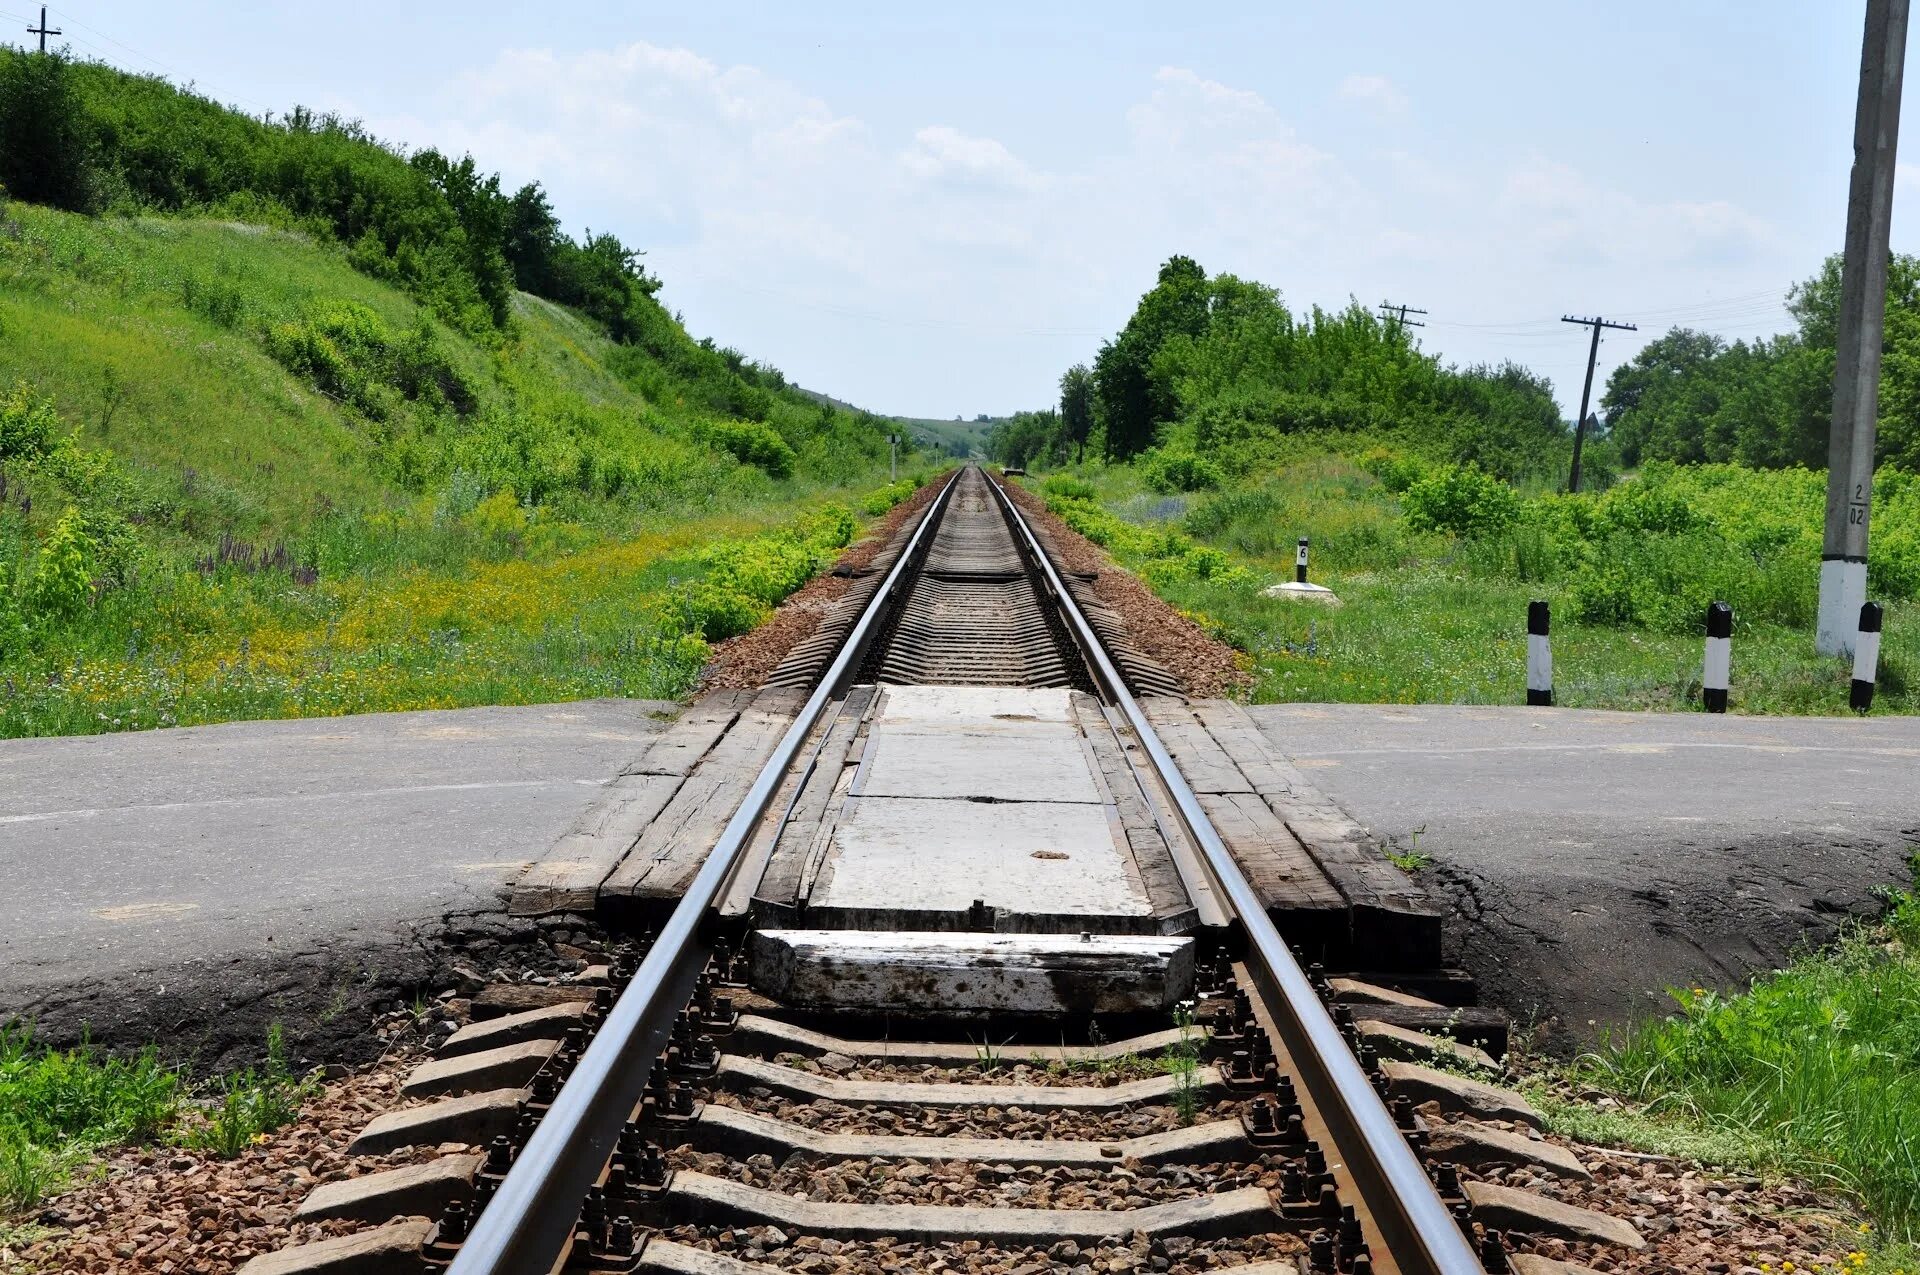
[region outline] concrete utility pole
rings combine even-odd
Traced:
[[[1577,420],[1570,474],[1569,491],[1577,494],[1581,485],[1581,467],[1584,436],[1588,424],[1590,399],[1597,360],[1597,351],[1601,329],[1638,330],[1634,324],[1606,320],[1598,316],[1588,318],[1564,316],[1562,321],[1592,326],[1593,331],[1579,416]]]
[[[61,29],[50,29],[47,25],[47,6],[43,4],[41,8],[39,27],[27,26],[28,34],[37,34],[39,38],[39,53],[46,53],[46,39],[48,35],[58,35],[63,33]]]
[[[1407,314],[1427,315],[1428,311],[1403,304],[1398,305],[1388,302],[1383,302],[1377,308],[1381,313],[1381,317],[1397,324],[1401,327],[1425,327],[1424,323],[1407,319]]]
[[[1821,654],[1844,655],[1853,652],[1866,586],[1868,541],[1889,250],[1889,236],[1909,0],[1867,0],[1839,308],[1825,527],[1817,612],[1816,649]]]

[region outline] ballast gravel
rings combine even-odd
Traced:
[[[718,1093],[711,1101],[786,1121],[818,1132],[881,1135],[1111,1141],[1183,1128],[1181,1116],[1171,1105],[1153,1105],[1096,1113],[1068,1110],[1033,1110],[983,1101],[979,1106],[931,1109],[852,1106],[829,1101],[807,1102],[790,1100],[758,1088],[742,1094]],[[1242,1104],[1225,1100],[1198,1109],[1195,1122],[1238,1118]]]

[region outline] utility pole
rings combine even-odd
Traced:
[[[1570,475],[1569,492],[1578,493],[1581,483],[1581,465],[1584,436],[1586,430],[1600,334],[1603,328],[1634,331],[1638,328],[1634,324],[1606,320],[1600,316],[1586,317],[1564,316],[1562,321],[1592,326],[1592,339],[1579,416],[1577,420]]]
[[[28,26],[27,30],[29,34],[37,34],[39,38],[39,53],[46,53],[46,39],[48,35],[59,35],[63,33],[61,29],[50,29],[47,25],[47,6],[43,4],[41,8],[39,27]]]
[[[1408,314],[1426,315],[1428,311],[1403,304],[1396,305],[1389,302],[1383,302],[1377,308],[1381,313],[1381,317],[1402,327],[1425,327],[1424,323],[1406,319]]]
[[[1839,305],[1824,541],[1818,591],[1816,649],[1820,654],[1843,655],[1853,652],[1866,591],[1869,515],[1872,489],[1892,203],[1909,0],[1867,0]]]

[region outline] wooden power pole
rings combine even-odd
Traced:
[[[1889,237],[1909,0],[1867,0],[1839,307],[1825,524],[1816,627],[1816,650],[1824,655],[1852,654],[1866,591],[1868,537],[1889,251]]]
[[[39,38],[39,53],[46,53],[46,40],[48,35],[59,35],[63,33],[61,29],[48,28],[47,23],[47,7],[44,3],[41,7],[39,27],[28,26],[27,30],[29,34],[37,34]]]
[[[1579,415],[1577,419],[1570,473],[1569,492],[1576,493],[1580,490],[1583,443],[1588,420],[1591,393],[1597,360],[1597,351],[1601,329],[1638,330],[1635,324],[1606,320],[1600,316],[1586,317],[1563,316],[1563,321],[1592,326],[1592,338]]]

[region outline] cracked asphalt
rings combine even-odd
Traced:
[[[1251,710],[1263,730],[1314,781],[1398,851],[1419,850],[1435,861],[1417,875],[1451,904],[1450,954],[1481,981],[1481,999],[1542,1028],[1545,1043],[1564,1050],[1604,1027],[1668,1010],[1668,986],[1737,988],[1810,946],[1829,941],[1845,918],[1876,913],[1880,888],[1910,883],[1905,857],[1920,846],[1920,718],[1768,718],[1489,706],[1264,705]]]
[[[245,723],[89,737],[0,741],[0,866],[12,888],[0,892],[0,1018],[33,1017],[51,1037],[69,1037],[91,1025],[96,1037],[163,1040],[207,1031],[210,1011],[235,1019],[220,1031],[262,1031],[233,1007],[260,1003],[294,1018],[342,1017],[346,1003],[387,995],[448,925],[469,927],[498,912],[502,887],[547,847],[678,707],[649,701],[596,700],[570,704]],[[225,1036],[209,1044],[215,1054],[231,1047]]]

